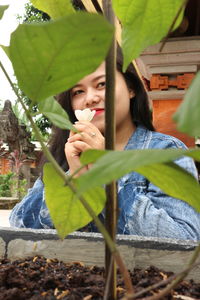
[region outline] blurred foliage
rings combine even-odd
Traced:
[[[15,173],[10,172],[10,173],[4,175],[0,174],[0,197],[12,197],[13,195],[13,191],[15,195],[16,195],[15,191],[13,190],[17,185],[17,194],[20,200],[24,197],[27,192],[26,186],[27,184],[27,180],[25,179],[19,179],[17,178]]]
[[[39,114],[38,106],[36,105],[32,105],[31,107],[31,101],[19,88],[17,84],[15,84],[15,88],[17,89],[19,94],[23,101],[26,106],[29,107],[31,113],[35,115],[34,120],[38,127],[39,127],[40,131],[45,139],[46,140],[48,140],[51,131],[51,127],[52,125],[48,118],[41,114]],[[14,112],[19,122],[19,124],[23,124],[26,126],[26,130],[31,133],[31,140],[36,142],[36,138],[29,121],[24,111],[25,110],[22,110],[18,101],[16,101],[14,105],[12,105],[13,112]]]
[[[0,197],[11,197],[11,188],[13,173],[9,173],[5,175],[0,175]]]
[[[25,11],[24,15],[18,15],[17,18],[20,22],[21,23],[27,23],[40,22],[44,22],[50,20],[50,17],[45,13],[41,11],[36,8],[31,4],[30,3],[26,3],[25,6]]]

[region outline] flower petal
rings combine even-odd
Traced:
[[[96,111],[94,110],[92,111],[88,108],[87,108],[83,110],[75,110],[75,114],[76,118],[80,121],[90,121],[92,120],[94,116]]]
[[[82,114],[82,111],[80,110],[75,110],[75,115],[78,121],[79,119],[79,122]]]
[[[93,118],[96,112],[94,109],[93,111],[91,111],[88,121],[91,121]]]

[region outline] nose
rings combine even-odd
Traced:
[[[96,89],[88,89],[85,95],[85,103],[86,107],[90,107],[94,106],[94,105],[99,103],[101,100],[101,96]]]

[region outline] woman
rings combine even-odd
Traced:
[[[118,233],[146,236],[200,240],[200,214],[195,211],[192,207],[185,202],[166,195],[157,187],[140,174],[133,172],[121,178],[118,182],[119,215],[118,226]],[[57,98],[59,102],[69,115],[71,120],[80,133],[74,133],[59,129],[55,129],[50,149],[59,164],[66,172],[68,169],[71,175],[80,167],[80,154],[85,151],[92,148],[97,149],[104,149],[104,132],[105,126],[104,121],[105,113],[104,109],[105,87],[105,63],[102,63],[97,70],[80,80],[72,89],[61,94]],[[146,92],[132,65],[128,67],[127,71],[123,74],[121,57],[118,53],[116,80],[116,149],[119,150],[155,148],[159,149],[174,148],[181,148],[186,149],[186,146],[176,138],[155,132],[152,124],[150,111]],[[14,207],[10,217],[10,222],[12,226],[20,227],[43,228],[52,228],[53,226],[45,203],[42,179],[38,179],[33,187],[22,201]],[[96,111],[94,118],[91,122],[83,121],[77,121],[74,111],[78,109],[84,109],[89,108]],[[187,157],[182,157],[175,162],[197,178],[197,173],[193,160]],[[81,170],[76,176],[87,171],[89,166]],[[91,223],[89,228],[94,228]]]

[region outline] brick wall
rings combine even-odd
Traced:
[[[1,157],[0,160],[0,174],[4,174],[2,175],[9,173],[11,171],[10,166],[9,160],[4,157]]]

